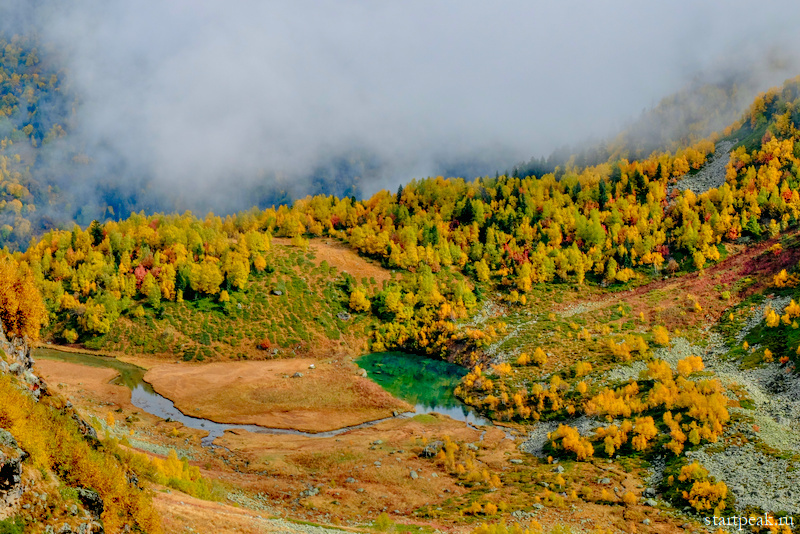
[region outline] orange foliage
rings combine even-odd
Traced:
[[[677,362],[677,368],[678,374],[685,377],[695,372],[702,371],[704,368],[704,364],[701,357],[697,356],[689,356]]]
[[[26,336],[32,339],[38,339],[41,326],[47,322],[47,314],[40,294],[35,284],[32,273],[25,263],[19,263],[13,258],[0,252],[0,321],[10,335]]]
[[[588,439],[581,437],[579,433],[575,428],[561,424],[555,432],[550,433],[548,436],[554,448],[561,449],[574,453],[578,461],[591,457],[594,453],[594,449]],[[558,440],[561,440],[559,444]]]

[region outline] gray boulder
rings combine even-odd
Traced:
[[[104,504],[103,500],[97,492],[86,488],[77,488],[77,493],[79,498],[85,509],[91,513],[96,519],[100,518],[104,509]]]
[[[419,455],[426,458],[434,457],[442,449],[444,445],[443,441],[438,440],[433,442],[432,442],[425,446],[423,450]]]

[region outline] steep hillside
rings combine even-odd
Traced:
[[[39,324],[38,295],[32,290],[26,293],[8,292],[9,286],[29,284],[24,267],[14,272],[8,258],[0,258],[0,369],[0,495],[3,505],[0,511],[0,529],[4,532],[52,532],[57,528],[62,532],[115,532],[132,529],[144,532],[161,532],[160,518],[152,506],[150,493],[138,482],[138,476],[143,476],[130,452],[122,450],[113,441],[99,440],[95,430],[60,396],[52,394],[46,384],[34,372],[28,341],[16,335],[27,332],[37,333]],[[15,301],[16,296],[24,296],[23,300]]]

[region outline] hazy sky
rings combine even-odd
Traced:
[[[45,39],[54,41],[65,54],[73,86],[81,97],[79,119],[83,135],[92,142],[109,144],[115,153],[148,172],[162,186],[203,192],[271,171],[299,178],[322,158],[354,147],[375,153],[385,165],[380,179],[365,187],[365,193],[436,172],[443,162],[478,156],[506,164],[546,154],[557,146],[611,133],[697,75],[712,77],[737,64],[758,65],[769,54],[792,58],[800,43],[795,23],[800,19],[800,3],[787,1],[758,4],[741,1],[694,2],[590,1],[533,2],[411,1],[396,2],[300,1],[87,1],[53,3],[39,30]],[[764,75],[764,89],[795,72]]]

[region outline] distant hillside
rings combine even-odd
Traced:
[[[266,171],[246,182],[254,185],[229,192],[223,200],[216,196],[214,204],[202,204],[196,199],[185,201],[180,193],[170,197],[152,188],[150,170],[144,166],[130,168],[123,165],[121,158],[102,143],[90,144],[80,114],[82,95],[71,85],[69,72],[65,70],[60,53],[32,37],[0,35],[0,246],[15,250],[25,248],[31,238],[53,228],[70,228],[73,222],[86,227],[93,220],[118,220],[138,211],[182,211],[189,209],[229,212],[254,206],[264,207],[291,202],[295,198],[309,194],[334,194],[342,196],[361,196],[360,182],[380,174],[380,163],[368,154],[355,150],[321,161],[301,180]]]
[[[655,152],[673,152],[692,145],[738,120],[747,109],[763,84],[762,73],[758,68],[756,72],[742,71],[730,73],[720,80],[711,82],[696,80],[683,89],[664,98],[653,108],[642,111],[642,115],[626,126],[616,136],[581,147],[562,147],[546,157],[535,158],[518,164],[509,173],[518,176],[538,176],[571,167],[579,169],[604,163],[613,163],[621,159],[634,160],[645,159]],[[780,64],[772,74],[784,71],[786,65]]]

